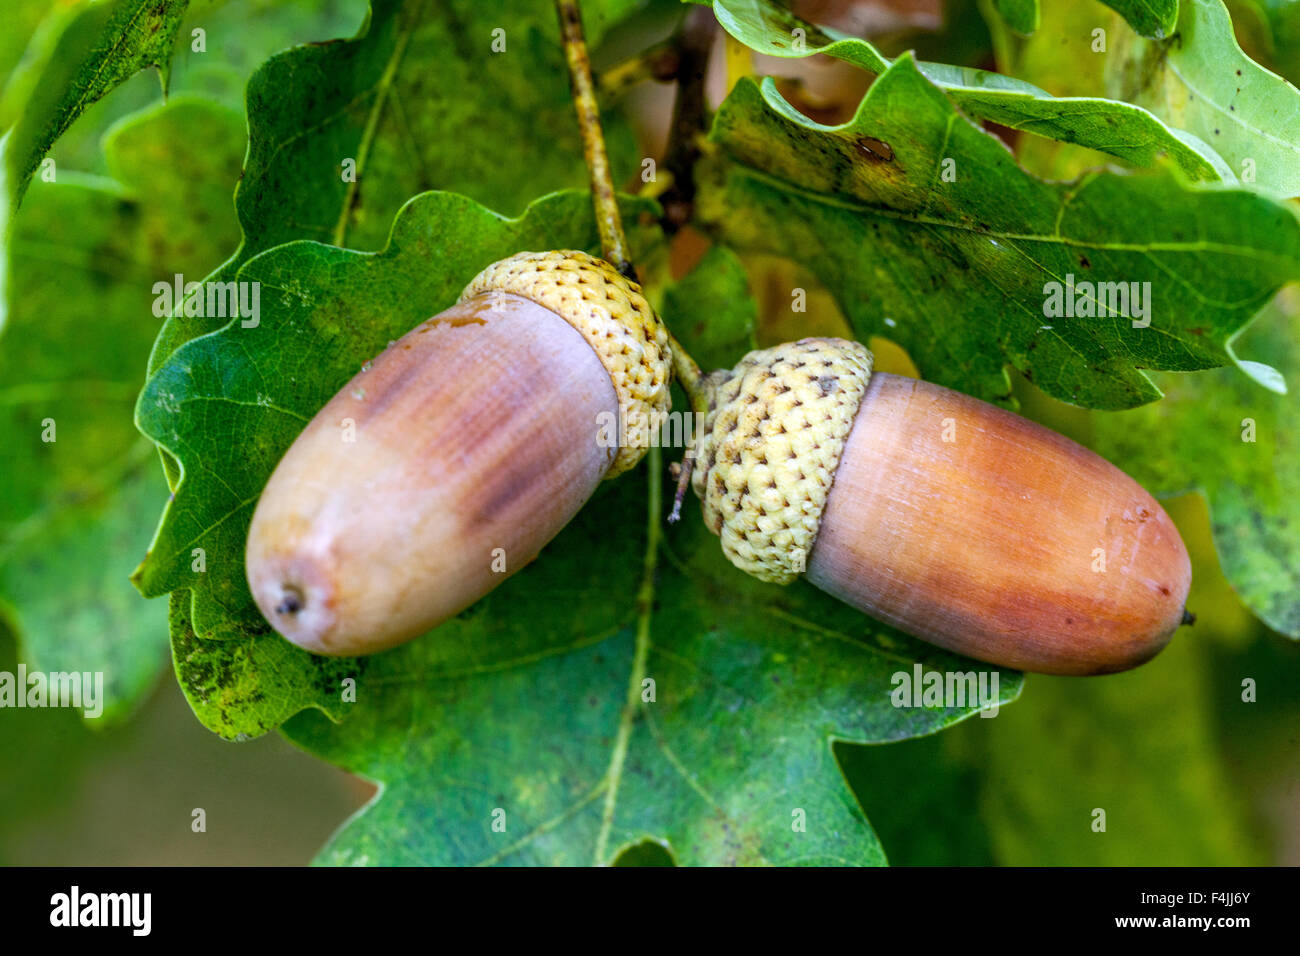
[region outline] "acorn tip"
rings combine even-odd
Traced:
[[[299,588],[291,584],[282,584],[282,598],[274,609],[277,615],[295,615],[304,607],[304,596]]]

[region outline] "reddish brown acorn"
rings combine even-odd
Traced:
[[[309,423],[278,464],[255,509],[246,549],[247,580],[258,607],[278,632],[318,655],[357,655],[375,652],[417,637],[468,606],[533,559],[589,498],[601,480],[635,465],[645,447],[611,447],[599,425],[615,416],[667,410],[670,356],[666,332],[639,291],[607,263],[578,252],[524,253],[492,265],[470,284],[457,304],[411,330],[354,377]]]
[[[1055,432],[989,404],[929,383],[871,371],[871,354],[859,344],[836,339],[808,339],[749,354],[731,372],[717,373],[715,394],[693,481],[707,521],[735,565],[765,580],[787,583],[805,570],[811,583],[880,620],[950,650],[998,665],[1043,673],[1078,675],[1110,673],[1142,664],[1160,651],[1183,621],[1191,574],[1188,555],[1174,524],[1153,497],[1112,464]]]

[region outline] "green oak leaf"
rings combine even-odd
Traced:
[[[1294,83],[1300,82],[1300,5],[1292,0],[1226,0],[1238,38],[1247,54]]]
[[[1167,126],[1144,108],[1116,100],[1087,97],[1056,98],[1027,82],[996,73],[944,64],[917,62],[917,68],[944,91],[965,113],[1038,136],[1091,148],[1140,168],[1154,164],[1160,156],[1169,156],[1190,179],[1210,181],[1234,178],[1223,161],[1204,141]],[[891,64],[869,41],[803,21],[773,0],[715,0],[714,9],[719,21],[729,34],[760,53],[793,58],[824,53],[878,75]]]
[[[353,34],[368,8],[368,0],[217,0],[204,0],[188,7],[178,32],[180,39],[171,60],[167,95],[191,94],[210,98],[233,109],[243,110],[247,79],[269,56],[299,43]],[[104,174],[100,141],[107,129],[125,117],[164,100],[157,78],[146,71],[127,79],[108,96],[91,105],[63,132],[47,155],[57,160],[57,168]],[[78,12],[76,7],[49,9],[48,0],[39,0],[46,14],[0,96],[0,129],[23,112],[33,87],[42,82],[42,74],[65,23]]]
[[[296,48],[269,59],[248,84],[249,151],[235,200],[244,237],[238,251],[210,280],[229,282],[242,264],[261,251],[295,239],[309,239],[349,248],[379,248],[398,209],[412,195],[434,189],[458,192],[514,214],[532,197],[559,189],[586,185],[587,179],[553,5],[535,0],[514,0],[493,4],[420,0],[373,0],[371,16],[354,39]],[[149,367],[155,371],[177,346],[224,323],[177,314],[160,335]],[[635,4],[635,0],[600,0],[582,5],[591,43]],[[604,122],[617,178],[631,171],[635,147],[628,127],[612,115]]]
[[[194,633],[190,618],[191,596],[188,591],[174,591],[168,601],[173,663],[179,685],[199,722],[226,740],[250,740],[273,730],[304,707],[317,707],[337,720],[344,715],[344,680],[357,678],[367,670],[368,658],[338,659],[311,655],[275,635],[257,634],[221,641],[203,640]]]
[[[11,208],[20,203],[34,172],[53,143],[86,109],[136,73],[152,66],[158,69],[165,92],[176,35],[190,0],[106,0],[83,7],[60,33],[14,127],[4,155]]]
[[[1154,492],[1173,494],[1199,488],[1209,500],[1214,539],[1223,572],[1244,603],[1273,630],[1300,639],[1300,392],[1279,394],[1261,389],[1248,379],[1227,369],[1193,374],[1162,374],[1157,380],[1166,396],[1157,404],[1117,414],[1093,416],[1093,447]],[[1300,303],[1292,288],[1264,311],[1238,343],[1241,352],[1266,357],[1294,382],[1300,381]]]
[[[275,0],[207,0],[188,9],[179,31],[185,39],[172,56],[168,95],[201,97],[243,111],[246,80],[266,57],[297,42],[327,38],[354,28],[368,4],[367,0],[297,0],[291,5]],[[109,95],[88,106],[46,154],[56,165],[40,171],[41,180],[60,178],[70,171],[110,176],[101,141],[116,124],[164,102],[157,78],[143,71],[124,81]],[[0,95],[0,130],[27,111],[34,91],[47,81],[50,59],[66,25],[78,15],[80,6],[47,8],[46,0],[40,0],[45,15]],[[4,182],[0,182],[0,207],[5,207],[9,194]],[[203,48],[196,51],[192,32],[202,30]],[[0,160],[0,180],[8,167]],[[4,208],[0,209],[0,224],[6,221]]]
[[[124,715],[150,686],[164,660],[166,626],[162,608],[139,600],[127,577],[148,544],[151,518],[166,487],[157,473],[152,447],[132,428],[131,413],[158,320],[154,312],[152,285],[182,270],[204,271],[226,251],[237,234],[228,190],[242,157],[243,129],[238,114],[201,101],[176,99],[114,129],[104,146],[113,180],[62,174],[56,183],[37,182],[29,193],[5,250],[11,277],[5,292],[8,316],[0,342],[0,441],[10,454],[0,484],[0,600],[8,604],[28,664],[49,671],[103,671],[108,717]],[[157,177],[159,166],[175,175]]]
[[[1282,284],[1300,272],[1300,221],[1289,208],[1253,191],[1217,186],[1190,187],[1169,169],[1138,175],[1095,170],[1072,183],[1043,182],[1023,172],[1000,142],[969,123],[905,55],[875,81],[850,122],[838,127],[822,126],[802,116],[781,97],[772,81],[739,83],[717,113],[710,138],[720,152],[700,187],[699,216],[716,235],[734,247],[786,255],[809,268],[831,290],[862,341],[878,333],[904,346],[925,378],[988,400],[1012,402],[1006,364],[1017,368],[1049,394],[1073,404],[1105,409],[1135,407],[1160,396],[1144,369],[1203,369],[1231,363],[1230,339]],[[1064,288],[1071,275],[1079,282],[1150,283],[1148,328],[1122,315],[1082,318],[1048,317],[1050,282]]]
[[[1163,39],[1172,35],[1178,22],[1180,7],[1180,0],[1103,0],[1107,5],[1120,14],[1137,33],[1143,36]],[[1196,0],[1182,0],[1186,4]]]
[[[1300,195],[1300,89],[1249,59],[1237,44],[1229,14],[1221,0],[1184,0],[1175,36],[1164,42],[1135,39],[1132,60],[1142,65],[1135,89],[1125,89],[1128,98],[1210,144],[1245,181],[1287,197]]]
[[[1063,97],[1108,95],[1146,109],[1163,121],[1209,144],[1243,184],[1285,197],[1300,196],[1300,92],[1286,80],[1251,60],[1239,47],[1227,9],[1220,0],[1184,0],[1175,33],[1163,41],[1136,36],[1111,12],[1089,0],[1055,0],[1044,9],[1044,27],[1032,38],[1002,45],[1000,68]],[[1097,51],[1094,30],[1103,32],[1106,49]]]
[[[193,593],[193,625],[202,639],[236,639],[265,633],[266,625],[251,599],[244,576],[243,550],[253,506],[280,456],[315,412],[374,355],[424,319],[450,306],[470,279],[489,263],[523,250],[567,248],[594,249],[598,246],[590,200],[587,193],[563,192],[536,201],[519,219],[506,219],[467,198],[451,193],[423,193],[404,206],[381,253],[361,253],[301,240],[249,261],[239,273],[239,282],[260,282],[260,322],[249,329],[237,318],[218,333],[193,340],[174,353],[146,383],[136,410],[138,427],[179,462],[183,472],[148,555],[133,578],[148,597],[186,589]],[[630,226],[653,204],[632,200],[624,213]],[[189,557],[196,546],[207,551],[206,571],[194,571]]]
[[[762,584],[731,568],[692,505],[683,522],[663,534],[659,481],[647,492],[646,476],[660,473],[657,449],[645,469],[609,485],[532,564],[461,617],[417,642],[371,658],[347,716],[338,725],[309,710],[283,728],[299,747],[383,785],[379,796],[325,847],[319,862],[334,864],[603,864],[646,840],[662,845],[679,864],[880,865],[885,856],[841,774],[831,748],[835,740],[886,742],[934,732],[971,714],[971,709],[909,709],[891,705],[892,675],[915,668],[968,671],[980,666],[891,633],[805,584],[782,588]],[[1018,694],[1020,676],[996,671],[1002,703]]]

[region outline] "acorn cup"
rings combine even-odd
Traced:
[[[637,286],[606,262],[578,251],[520,253],[488,267],[466,287],[459,301],[394,342],[329,401],[292,444],[270,478],[255,509],[246,546],[246,578],[258,607],[277,632],[310,652],[335,656],[371,654],[417,637],[469,606],[526,564],[568,523],[601,482],[633,467],[645,453],[645,442],[614,447],[601,423],[664,414],[669,406],[670,353],[668,334]]]
[[[733,564],[762,580],[787,584],[804,572],[814,585],[872,616],[944,648],[1004,667],[1062,675],[1104,674],[1132,668],[1157,654],[1184,620],[1191,573],[1187,551],[1172,521],[1151,495],[1109,462],[1049,429],[966,395],[919,380],[871,372],[872,354],[860,344],[839,339],[810,338],[747,354],[733,370],[714,373],[712,405],[699,444],[692,482],[708,526]]]

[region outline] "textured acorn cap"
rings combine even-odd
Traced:
[[[649,447],[649,429],[669,411],[672,358],[667,329],[654,312],[637,283],[623,276],[607,261],[577,250],[522,252],[488,266],[466,286],[461,301],[488,291],[508,292],[532,300],[565,319],[586,339],[608,372],[619,399],[622,414],[634,439],[622,446],[606,478],[612,478],[637,465]]]
[[[801,573],[815,539],[844,445],[871,374],[872,354],[858,343],[828,338],[808,338],[747,354],[731,372],[718,374],[712,405],[697,452],[692,485],[701,502],[707,527],[720,537],[724,552],[735,565],[762,580],[787,584]]]
[[[808,339],[748,354],[734,369],[709,376],[716,389],[692,480],[706,521],[734,565],[763,580],[789,584],[805,569],[809,582],[864,612],[945,648],[1003,666],[1056,674],[1106,674],[1138,665],[1158,653],[1182,622],[1191,573],[1187,552],[1169,516],[1140,485],[1096,454],[1029,420],[939,385],[885,374],[871,375],[871,355],[859,344],[833,339]]]

